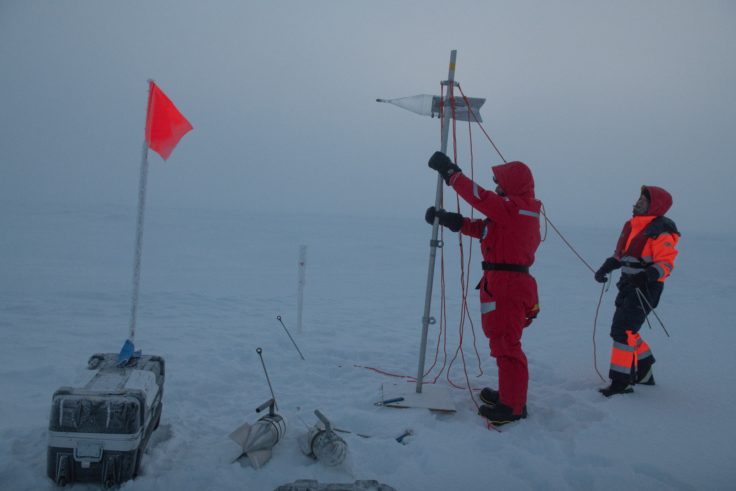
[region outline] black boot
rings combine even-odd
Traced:
[[[479,397],[482,402],[487,406],[491,408],[495,407],[499,402],[499,392],[494,389],[486,387],[481,390]],[[527,408],[525,404],[522,411],[522,418],[528,417]]]
[[[499,426],[526,418],[527,417],[525,409],[521,414],[517,415],[513,414],[512,409],[504,404],[499,402],[498,402],[494,406],[484,405],[479,408],[479,414],[489,420],[490,423],[496,426]]]
[[[498,403],[499,399],[499,392],[494,389],[486,387],[481,390],[479,398],[484,404],[492,406]]]
[[[646,370],[638,372],[637,377],[637,384],[653,386],[656,385],[653,375],[652,366],[650,365]]]
[[[605,397],[609,397],[613,395],[618,394],[632,393],[633,389],[632,385],[626,382],[614,380],[607,388],[599,389],[599,392],[605,396]]]

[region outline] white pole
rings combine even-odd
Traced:
[[[144,140],[140,173],[137,220],[133,275],[133,288],[131,306],[131,315],[129,327],[129,340],[134,344],[139,293],[143,230],[148,168],[148,143]]]
[[[149,168],[148,157],[148,151],[149,147],[145,136],[142,151],[142,157],[140,170],[138,202],[136,234],[136,239],[134,257],[133,278],[131,308],[131,314],[129,326],[129,341],[134,344],[139,294],[143,231],[148,169]],[[149,80],[149,90],[146,117],[146,125],[148,121],[148,110],[150,109],[151,89],[151,80]]]
[[[300,334],[302,331],[303,299],[305,282],[306,270],[306,252],[307,248],[306,245],[301,245],[300,248],[298,268],[298,292],[297,303],[298,301],[297,310],[297,329]]]
[[[418,372],[417,376],[416,393],[422,393],[423,375],[425,363],[428,328],[430,321],[430,309],[435,265],[436,251],[441,245],[438,240],[439,222],[438,217],[435,217],[432,229],[432,237],[430,243],[430,252],[424,310],[422,320],[422,333],[420,347]],[[441,136],[441,151],[446,154],[451,114],[449,108],[449,101],[453,94],[455,68],[457,51],[452,49],[450,59],[447,85],[446,100],[448,102],[445,106]],[[438,175],[437,181],[435,205],[435,209],[439,209],[442,203],[443,181],[442,177]]]

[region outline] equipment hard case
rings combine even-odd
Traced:
[[[97,482],[107,487],[115,486],[137,475],[142,457],[152,433],[158,426],[161,414],[165,369],[162,357],[150,355],[133,358],[123,367],[117,367],[117,354],[94,354],[88,361],[88,368],[97,372],[83,388],[61,387],[53,395],[50,417],[47,459],[47,475],[60,486],[73,482]]]

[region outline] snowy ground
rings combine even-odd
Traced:
[[[447,416],[423,410],[376,408],[382,384],[400,381],[354,365],[416,375],[430,231],[418,209],[416,220],[256,214],[151,208],[147,213],[137,348],[165,357],[167,365],[163,418],[143,461],[142,475],[122,488],[133,490],[267,490],[298,479],[316,479],[323,483],[375,479],[401,490],[572,489],[733,489],[736,484],[736,424],[733,417],[736,381],[734,299],[736,276],[732,239],[690,233],[686,224],[674,275],[666,286],[659,313],[672,337],[668,338],[656,323],[642,331],[657,357],[655,387],[638,387],[633,395],[605,399],[595,390],[602,384],[593,367],[593,319],[600,289],[587,270],[551,231],[534,268],[540,287],[542,313],[522,340],[530,362],[529,419],[496,432],[487,430],[465,390],[449,389],[458,412]],[[0,212],[0,394],[0,490],[55,489],[44,471],[50,397],[58,386],[83,383],[91,374],[84,368],[90,353],[118,351],[127,333],[135,217],[133,207],[19,207],[6,202]],[[273,459],[261,470],[230,463],[234,451],[226,435],[244,421],[257,419],[254,408],[271,396],[255,348],[261,346],[280,408],[289,421],[287,436],[276,448]],[[301,455],[296,438],[315,422],[313,409],[321,409],[338,427],[373,436],[344,435],[350,449],[350,462],[332,469]],[[628,210],[622,210],[621,223],[603,224],[606,228],[562,230],[595,267],[610,253]],[[496,384],[496,371],[480,329],[475,291],[469,298],[484,375],[480,376],[466,323],[465,351],[473,388]],[[456,238],[445,235],[450,356],[457,345],[458,275]],[[309,246],[303,333],[296,332],[297,256],[300,243]],[[607,336],[614,290],[605,294],[596,338],[599,370],[606,374],[610,344]],[[276,319],[281,314],[307,359],[302,362]],[[437,327],[430,329],[428,365],[433,361]],[[478,247],[474,243],[472,283],[478,279]],[[463,383],[462,364],[456,361],[451,380]],[[406,429],[414,430],[405,446],[394,440]],[[438,316],[438,286],[432,314]],[[444,374],[437,383],[448,388]]]

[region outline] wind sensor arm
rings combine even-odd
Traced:
[[[376,99],[376,102],[384,103],[388,103],[422,116],[439,117],[441,113],[441,109],[446,114],[450,114],[452,109],[450,100],[444,100],[439,96],[434,96],[426,94],[390,99]],[[455,119],[459,121],[468,121],[482,123],[482,118],[479,111],[481,107],[484,103],[486,99],[467,97],[467,104],[465,98],[454,98]],[[472,112],[468,110],[468,103]],[[450,82],[442,82],[446,84]]]

